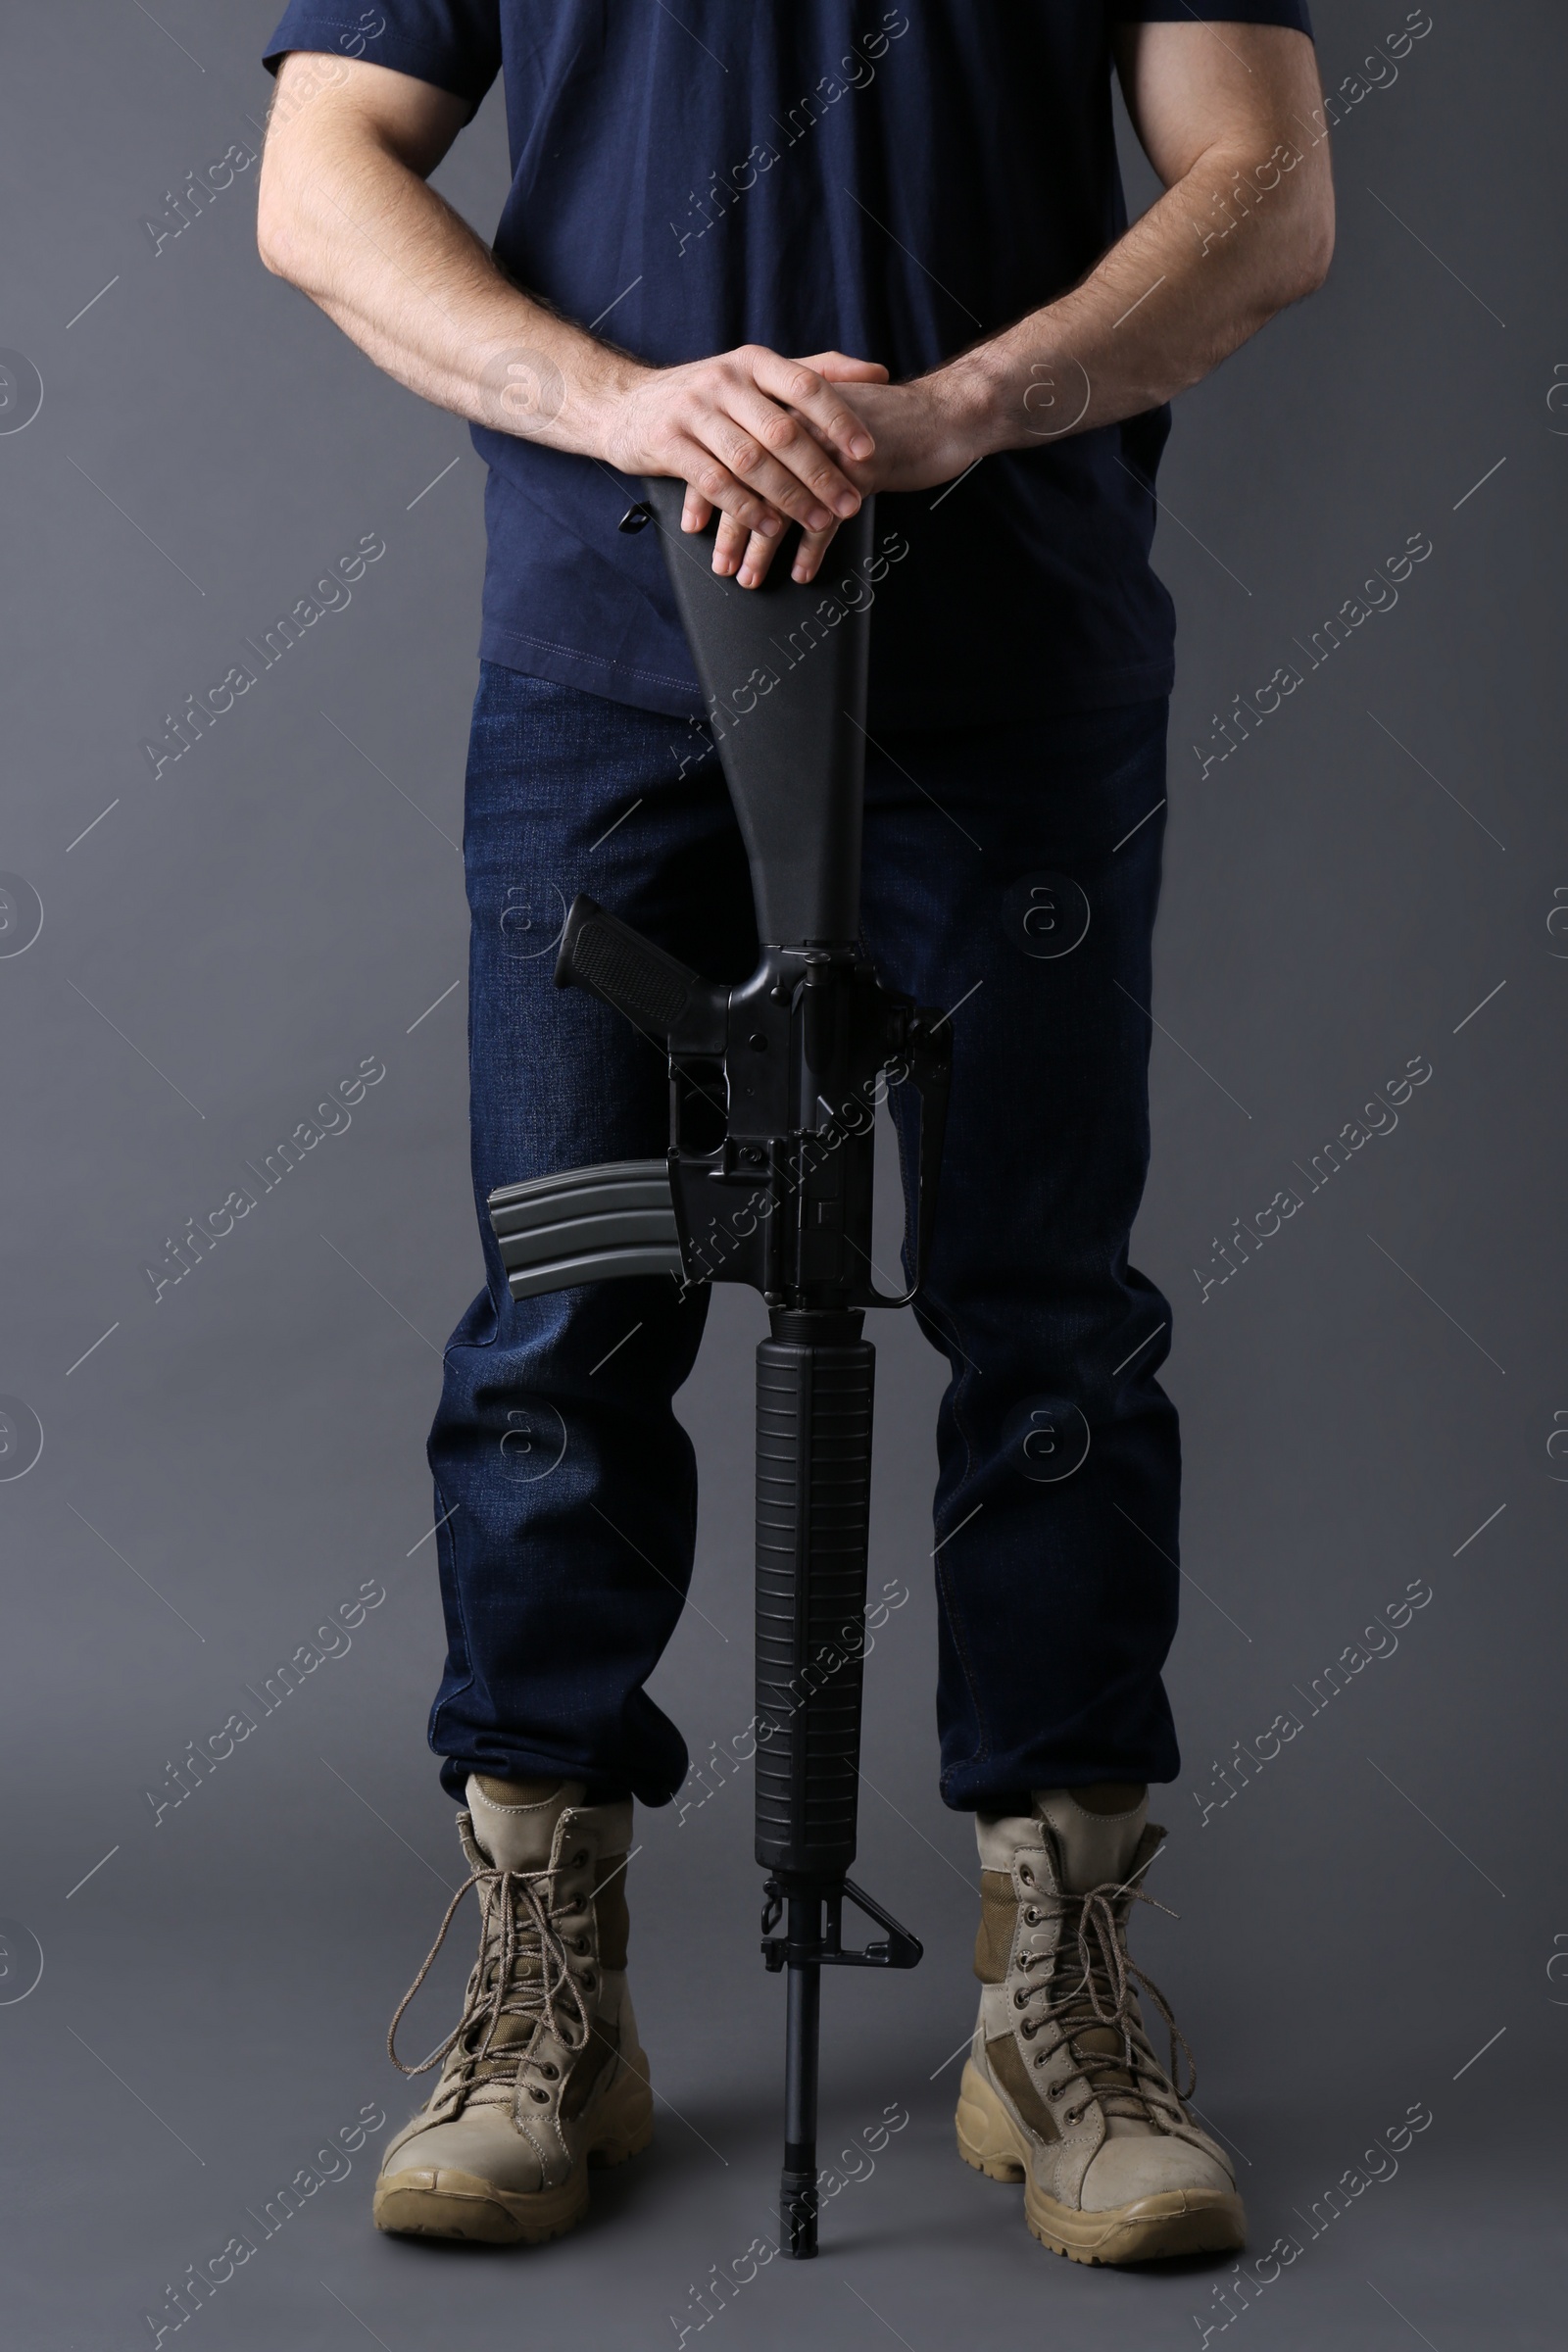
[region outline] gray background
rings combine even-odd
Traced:
[[[254,169],[156,256],[142,222],[185,173],[258,132],[270,4],[11,1],[0,53],[7,262],[0,337],[41,372],[43,410],[0,448],[8,619],[3,864],[39,894],[42,934],[0,963],[8,1203],[0,1386],[40,1419],[43,1455],[0,1490],[7,1622],[4,2084],[5,2342],[36,2352],[148,2344],[145,2317],[366,2104],[409,2111],[380,2037],[461,1869],[422,1731],[440,1649],[422,1443],[444,1336],[478,1282],[466,1174],[461,784],[480,585],[482,473],[462,426],[388,384],[253,254]],[[1153,1079],[1155,1168],[1135,1250],[1179,1313],[1169,1379],[1187,1429],[1186,1618],[1170,1668],[1187,1768],[1157,1806],[1177,1832],[1138,1942],[1200,2052],[1201,2108],[1235,2143],[1257,2253],[1293,2230],[1304,2253],[1235,2324],[1255,2346],[1544,2345],[1561,2295],[1561,2053],[1568,2031],[1568,1894],[1559,1883],[1564,1513],[1560,1081],[1568,833],[1561,806],[1561,525],[1568,448],[1568,325],[1562,318],[1561,10],[1435,4],[1433,30],[1337,134],[1340,244],[1330,284],[1181,404],[1156,556],[1182,613]],[[881,1320],[875,1580],[908,1584],[871,1666],[861,1874],[928,1941],[915,1976],[828,1982],[823,2160],[901,2101],[911,2122],[829,2208],[817,2266],[771,2265],[708,2325],[733,2346],[1036,2341],[1177,2347],[1222,2318],[1209,2266],[1113,2276],[1047,2259],[1018,2206],[951,2154],[952,2052],[972,2019],[972,1831],[936,1798],[928,1502],[939,1366],[906,1317]],[[383,2130],[192,2319],[180,2343],[318,2352],[497,2342],[668,2346],[703,2318],[691,2293],[771,2227],[782,2008],[759,1959],[745,1776],[698,1809],[642,1814],[632,1878],[635,1987],[662,2105],[656,2148],[601,2184],[582,2231],[531,2255],[455,2251],[377,2238],[367,2214]],[[749,1721],[750,1372],[760,1303],[722,1290],[683,1408],[707,1481],[695,1599],[655,1686],[700,1756]],[[184,760],[152,782],[138,740],[368,531],[386,556]],[[368,1054],[387,1068],[352,1118],[156,1307],[140,1267]],[[388,1596],[329,1662],[156,1828],[145,1791],[368,1577]],[[1235,757],[1202,776],[1191,747],[1416,531],[1433,556]],[[1416,1054],[1432,1081],[1252,1261],[1201,1302],[1194,1269]],[[1200,1815],[1215,1773],[1417,1577],[1434,1595],[1400,1638],[1224,1809]],[[1297,2218],[1415,2101],[1434,2116],[1399,2167],[1314,2238]],[[439,179],[487,233],[507,176],[494,96]],[[1405,14],[1322,0],[1316,16],[1331,86]],[[417,2027],[445,2031],[468,1929]]]

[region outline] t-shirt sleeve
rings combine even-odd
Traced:
[[[1113,21],[1127,23],[1230,23],[1267,24],[1298,29],[1312,39],[1312,28],[1305,0],[1194,0],[1190,6],[1187,0],[1112,0],[1110,11]]]
[[[296,50],[361,59],[432,84],[466,101],[474,113],[501,67],[499,0],[290,0],[264,53],[264,65],[274,74],[285,55]]]

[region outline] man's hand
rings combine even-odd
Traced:
[[[871,459],[876,443],[860,418],[831,387],[837,381],[886,383],[886,368],[830,352],[795,361],[754,344],[710,360],[649,372],[612,398],[604,419],[604,457],[623,473],[675,475],[688,483],[683,529],[703,530],[716,506],[724,514],[722,529],[743,546],[754,536],[763,544],[776,539],[790,519],[826,543],[837,523],[858,512],[862,496],[843,468]],[[735,564],[715,561],[714,569],[733,571]]]
[[[803,583],[813,577],[841,520],[858,510],[864,492],[873,485],[865,478],[867,466],[874,463],[877,443],[863,414],[867,391],[887,391],[888,371],[884,366],[832,351],[792,363],[807,383],[855,385],[854,407],[825,395],[846,419],[835,440],[853,504],[842,500],[834,514],[819,505],[814,515],[795,514],[804,525],[791,575]],[[776,518],[764,518],[760,525],[689,480],[681,526],[689,533],[705,531],[717,505],[721,509],[712,568],[725,576],[737,575],[743,588],[760,585],[776,554],[781,526]],[[809,411],[803,407],[791,416],[801,434],[808,441],[817,429]]]
[[[857,491],[916,490],[954,479],[985,452],[979,440],[987,421],[984,409],[962,377],[946,368],[903,386],[890,385],[886,368],[823,354],[814,364],[826,372],[830,365],[844,368],[835,379],[854,386],[848,396],[874,440],[874,449],[864,457],[853,457],[845,469]],[[725,514],[716,536],[713,569],[737,576],[742,587],[757,586],[765,575],[777,547],[774,533],[749,533],[740,517]],[[817,574],[837,523],[804,533],[793,564],[792,578],[807,583]],[[700,530],[710,517],[706,506],[694,521],[690,496],[683,527]]]

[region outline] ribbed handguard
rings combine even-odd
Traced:
[[[875,1348],[859,1337],[859,1314],[779,1314],[774,1316],[774,1335],[758,1346],[757,1490],[757,1860],[769,1871],[825,1879],[843,1877],[856,1854]],[[808,1326],[824,1334],[811,1341],[792,1335]]]

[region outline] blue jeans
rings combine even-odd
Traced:
[[[935,1526],[942,1794],[954,1808],[1012,1809],[1030,1788],[1175,1778],[1179,1761],[1160,1673],[1177,1622],[1179,1452],[1176,1413],[1154,1377],[1169,1348],[1170,1308],[1126,1253],[1147,1172],[1151,954],[1162,847],[1166,705],[1160,701],[956,731],[883,734],[867,756],[863,903],[864,944],[887,983],[954,1012],[954,1081],[934,1250],[918,1321],[952,1368],[939,1415]],[[472,1170],[488,1281],[453,1335],[430,1446],[449,1654],[429,1732],[454,1795],[472,1770],[514,1779],[566,1776],[661,1804],[686,1777],[686,1746],[644,1688],[676,1626],[693,1565],[697,1495],[694,1450],[671,1402],[694,1366],[709,1293],[626,1279],[514,1302],[484,1212],[492,1187],[578,1165],[662,1154],[668,1136],[663,1057],[620,1017],[582,992],[553,986],[554,946],[572,895],[581,889],[705,974],[739,982],[757,958],[749,874],[716,755],[696,727],[486,663],[474,707],[467,778]]]

